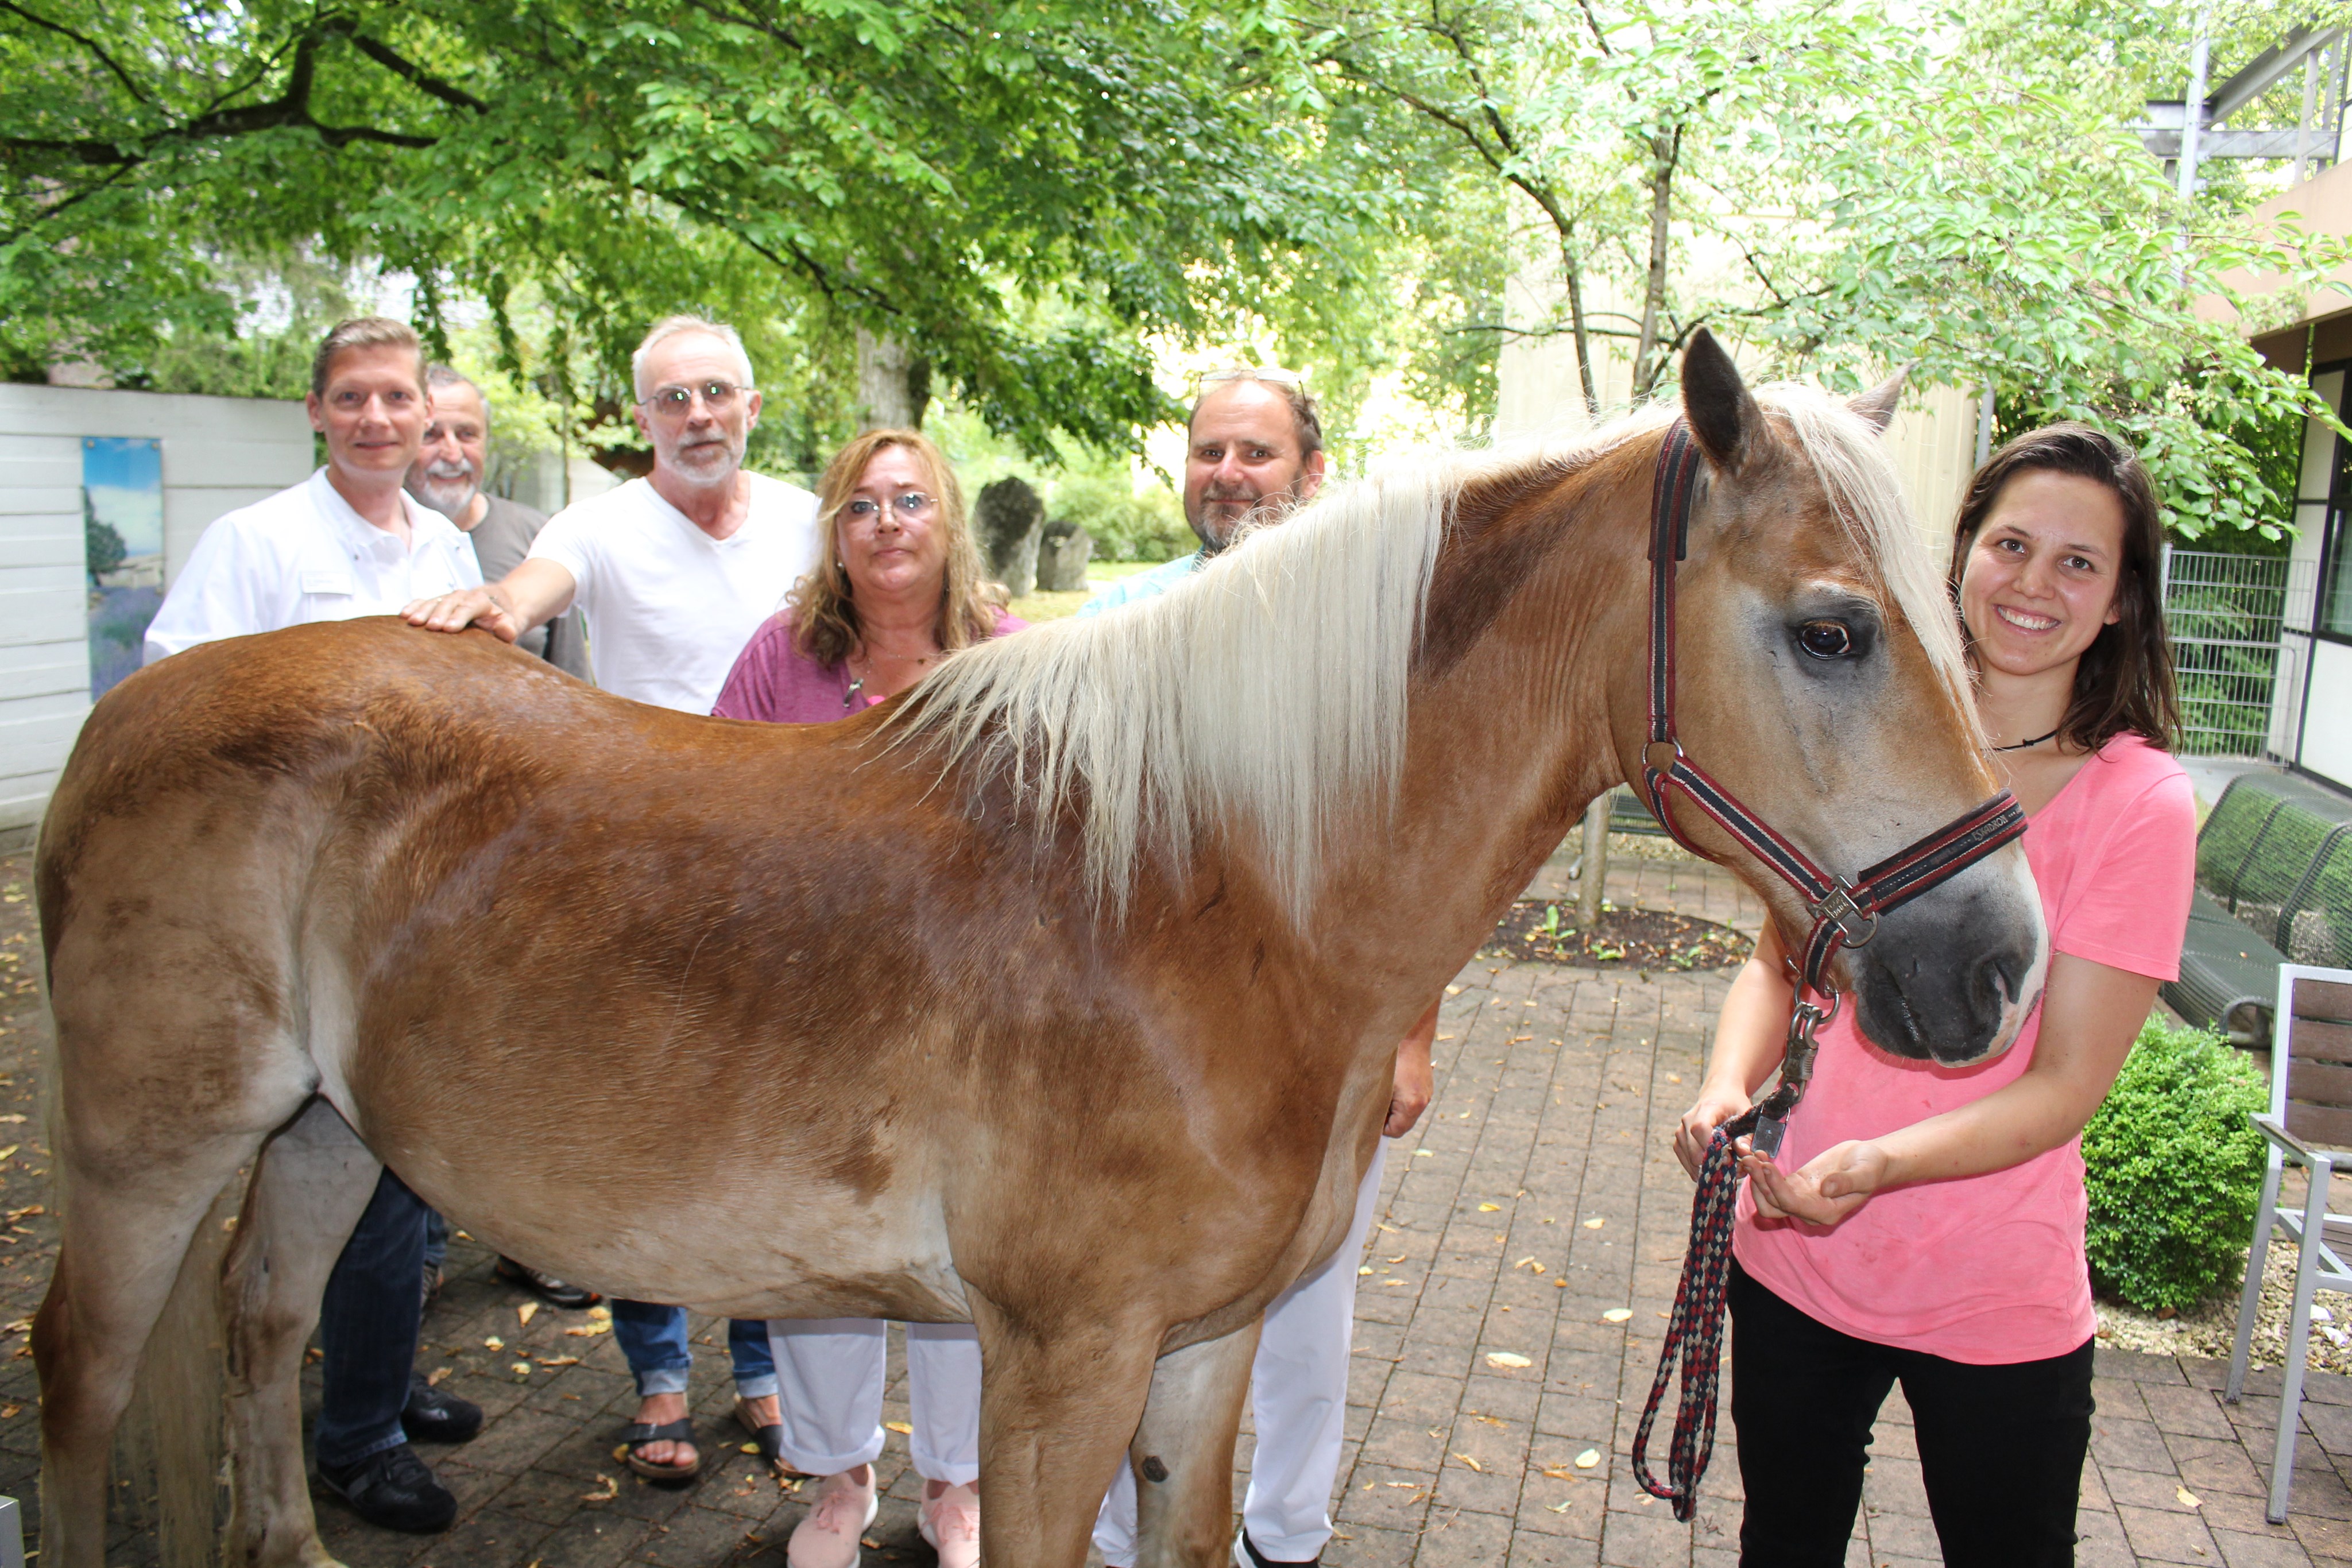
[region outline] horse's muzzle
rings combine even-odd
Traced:
[[[2039,995],[2047,966],[2047,938],[2037,890],[2023,866],[2022,849],[2012,845],[1911,904],[1883,917],[1873,941],[1847,956],[1859,1029],[1873,1044],[1896,1056],[1951,1065],[1964,1065],[1997,1055],[2012,1044]]]

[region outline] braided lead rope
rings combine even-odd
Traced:
[[[1721,1343],[1739,1179],[1734,1141],[1753,1132],[1763,1108],[1760,1104],[1717,1128],[1702,1163],[1694,1203],[1689,1247],[1669,1321],[1658,1367],[1634,1440],[1632,1456],[1635,1477],[1647,1493],[1670,1502],[1675,1519],[1686,1523],[1695,1512],[1697,1489],[1711,1458],[1717,1420]],[[1666,1483],[1659,1483],[1647,1464],[1647,1446],[1678,1357],[1682,1367],[1681,1392],[1669,1448]]]

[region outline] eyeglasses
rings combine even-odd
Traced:
[[[928,516],[937,506],[937,498],[925,493],[909,491],[894,497],[888,505],[902,520],[915,520]],[[847,502],[842,511],[854,522],[869,523],[877,519],[884,509],[883,505],[864,497]]]
[[[656,413],[674,416],[686,413],[698,393],[705,407],[716,413],[732,407],[738,393],[755,389],[715,380],[686,385],[665,385],[656,389],[640,403]]]
[[[1257,381],[1292,388],[1301,387],[1304,379],[1302,373],[1275,366],[1259,366],[1224,369],[1203,373],[1199,379],[1202,386],[1241,381]]]

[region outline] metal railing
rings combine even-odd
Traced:
[[[2164,566],[2164,603],[2179,685],[2183,723],[2177,750],[2188,756],[2255,756],[2280,749],[2274,703],[2281,670],[2281,634],[2292,598],[2308,604],[2312,562],[2177,549],[2167,547]]]

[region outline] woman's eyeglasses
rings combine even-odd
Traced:
[[[937,498],[923,492],[906,492],[893,498],[887,505],[901,520],[915,520],[928,516],[937,506]],[[850,500],[843,508],[844,514],[854,522],[869,523],[878,518],[884,509],[883,505],[865,497]]]
[[[642,404],[658,413],[674,416],[685,413],[698,394],[705,407],[715,413],[724,412],[733,405],[739,394],[754,389],[715,380],[684,385],[667,385],[659,387],[642,401]]]

